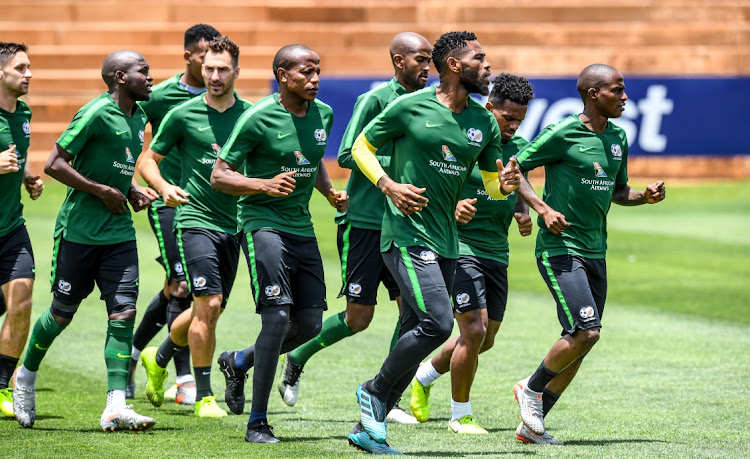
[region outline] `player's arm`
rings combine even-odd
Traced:
[[[337,190],[333,188],[324,163],[321,160],[316,177],[315,187],[327,200],[331,206],[337,209],[337,211],[342,212],[348,208],[348,204],[349,198],[345,190]]]
[[[466,224],[470,222],[473,218],[477,211],[476,207],[473,206],[477,203],[477,198],[468,198],[458,201],[456,206],[455,213],[455,218],[458,223]]]
[[[529,206],[521,199],[517,199],[514,208],[514,217],[517,223],[519,231],[522,236],[527,236],[531,234],[533,229],[533,224],[529,214]]]
[[[387,175],[380,164],[376,155],[377,150],[367,139],[364,132],[357,137],[352,148],[352,154],[359,168],[365,176],[383,192],[400,211],[406,215],[419,211],[425,207],[428,203],[428,199],[421,194],[427,190],[424,188],[419,188],[409,184],[404,184],[396,182]]]
[[[42,181],[40,176],[32,173],[30,169],[30,161],[27,160],[25,165],[23,183],[32,200],[38,199],[41,195],[44,189],[43,181]]]
[[[545,223],[546,228],[553,234],[559,234],[570,225],[566,220],[563,214],[553,209],[538,196],[526,178],[522,177],[517,193],[521,199],[539,215],[541,216]],[[520,166],[521,171],[526,172],[522,166]]]
[[[174,207],[188,202],[189,193],[178,186],[173,185],[164,179],[158,166],[158,164],[166,157],[156,152],[151,148],[147,148],[149,149],[140,157],[136,168],[146,182],[158,192],[162,197],[166,205],[170,207]]]
[[[501,159],[496,159],[497,172],[491,172],[480,169],[480,171],[485,189],[490,196],[494,199],[502,200],[506,199],[508,195],[517,189],[520,183],[521,177],[521,173],[515,157],[512,157],[504,167]]]
[[[290,195],[294,190],[296,186],[296,181],[293,177],[296,171],[283,172],[270,179],[265,179],[248,177],[236,171],[239,166],[230,163],[220,158],[219,157],[214,165],[210,179],[211,186],[214,190],[222,192],[229,195],[238,196],[265,194],[276,197],[285,197]]]
[[[127,200],[120,190],[97,182],[85,177],[73,168],[70,164],[74,157],[58,144],[55,145],[46,164],[44,170],[45,173],[62,183],[77,190],[91,194],[102,200],[107,207],[115,214],[123,214],[127,208]]]
[[[625,183],[616,185],[612,197],[612,202],[624,206],[633,206],[645,204],[654,204],[665,199],[665,185],[663,181],[658,181],[649,185],[643,190],[635,190]]]
[[[369,93],[359,97],[354,107],[352,116],[344,134],[340,148],[337,157],[337,161],[340,167],[358,171],[360,170],[352,154],[352,147],[357,137],[367,125],[381,110],[376,98]]]

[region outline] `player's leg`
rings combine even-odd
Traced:
[[[155,423],[155,419],[137,414],[130,406],[126,405],[126,392],[133,339],[139,280],[137,246],[135,240],[127,242],[99,247],[97,253],[99,262],[94,273],[95,279],[106,305],[108,316],[108,325],[105,343],[105,361],[107,369],[107,404],[100,420],[100,426],[104,431],[127,430],[149,430]]]
[[[514,388],[514,394],[519,404],[523,422],[534,432],[539,435],[544,434],[542,393],[546,385],[562,371],[589,351],[598,340],[601,326],[597,306],[592,293],[587,272],[581,257],[567,256],[548,257],[544,255],[538,261],[538,268],[555,299],[558,309],[558,317],[565,335],[554,344],[537,369],[530,377],[519,382]]]
[[[157,347],[149,347],[143,350],[140,357],[146,372],[147,380],[145,392],[149,401],[155,406],[161,406],[164,399],[164,383],[168,374],[166,367],[171,360],[188,345],[188,333],[194,312],[194,308],[189,308],[178,315],[173,321],[172,326],[166,339]]]
[[[45,310],[33,326],[23,363],[15,374],[13,406],[16,419],[24,427],[32,427],[35,420],[35,387],[37,375],[41,362],[54,341],[70,323],[81,301],[90,294],[94,286],[93,262],[95,247],[65,241],[60,234],[55,240],[52,258],[52,284],[53,298],[50,308]]]
[[[377,441],[385,441],[386,433],[384,409],[391,392],[407,373],[415,371],[419,363],[450,336],[453,325],[452,311],[449,292],[452,287],[456,260],[442,259],[431,250],[421,247],[398,248],[393,245],[383,256],[386,265],[397,280],[401,293],[402,301],[411,306],[419,320],[414,328],[404,331],[375,378],[363,384],[357,391],[360,402],[362,427]]]
[[[23,225],[0,239],[0,300],[7,313],[0,329],[0,413],[7,417],[14,417],[12,391],[9,387],[10,379],[17,365],[27,339],[29,331],[34,277],[34,264],[33,253],[26,229]]]

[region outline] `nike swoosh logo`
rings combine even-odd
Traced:
[[[38,350],[45,351],[49,349],[49,347],[42,347],[37,343],[35,343],[35,346]]]
[[[123,130],[125,131],[116,131],[116,135],[118,135],[118,136],[123,134],[124,133],[128,132],[128,130]]]
[[[8,126],[4,126],[4,127],[0,129],[0,132],[5,130],[8,129]]]
[[[579,146],[579,148],[580,152],[584,152],[595,148],[597,147],[592,146],[585,148],[581,146]]]
[[[288,136],[293,134],[294,133],[289,133],[283,134],[279,132],[278,135],[278,139],[282,139]]]
[[[443,125],[442,123],[438,124],[432,124],[428,121],[425,126],[426,128],[430,128],[442,126]]]
[[[211,128],[210,124],[209,126],[204,126],[206,127],[202,126],[198,127],[198,131],[202,131],[201,132]]]
[[[205,376],[206,376],[210,375],[210,371],[207,372],[205,371],[201,373]]]
[[[118,352],[116,355],[118,358],[131,358],[131,355],[124,355]]]

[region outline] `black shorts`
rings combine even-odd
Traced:
[[[24,278],[35,279],[35,267],[32,247],[26,227],[23,224],[4,236],[0,237],[0,286],[14,279]]]
[[[164,268],[166,272],[166,277],[170,280],[185,281],[186,277],[181,257],[180,256],[176,234],[173,229],[173,225],[175,213],[175,208],[166,206],[160,207],[150,206],[148,214],[148,218],[158,243],[160,254],[157,260]]]
[[[292,309],[315,308],[327,309],[323,265],[316,238],[300,236],[267,228],[263,228],[246,235],[247,241],[246,256],[250,273],[252,290],[257,312],[264,306],[292,305]]]
[[[240,243],[238,237],[223,232],[199,228],[177,229],[178,235],[178,243],[186,273],[193,296],[198,297],[218,294],[223,295],[222,308],[226,305],[236,276],[239,260]]]
[[[388,291],[391,300],[395,300],[399,295],[399,288],[394,278],[384,264],[380,250],[380,231],[352,227],[350,223],[338,225],[337,243],[341,262],[342,286],[338,297],[346,296],[347,302],[365,305],[377,305],[377,286],[382,282]]]
[[[461,255],[458,261],[453,290],[453,303],[454,311],[459,314],[478,309],[487,309],[488,318],[497,321],[502,321],[505,313],[508,292],[507,265],[499,261],[473,256],[467,256]]]
[[[601,323],[607,292],[606,259],[594,259],[573,255],[564,255],[549,257],[543,255],[536,260],[538,268],[557,304],[558,318],[563,330],[562,335],[573,334],[576,329],[586,329],[601,327]]]
[[[99,287],[102,299],[107,295],[115,293],[123,293],[137,296],[139,279],[137,246],[135,240],[109,245],[88,245],[67,241],[60,235],[55,240],[52,261],[52,291],[55,300],[67,305],[77,305],[92,292],[95,284]]]

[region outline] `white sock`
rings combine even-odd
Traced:
[[[107,392],[107,410],[116,411],[125,407],[126,405],[126,391],[119,389],[114,389]]]
[[[181,384],[189,383],[194,382],[194,378],[193,378],[192,374],[189,373],[185,375],[178,375],[176,378],[176,384],[180,385]]]
[[[451,421],[455,421],[467,415],[472,415],[471,405],[470,401],[464,402],[457,402],[451,399],[451,406],[452,414]]]
[[[136,348],[137,347],[133,346],[131,352],[131,359],[137,361],[138,361],[141,353],[141,350]]]
[[[16,380],[25,386],[30,386],[34,388],[37,376],[37,371],[29,371],[26,367],[22,365],[18,370],[18,372],[16,376]]]
[[[442,374],[436,371],[430,360],[419,365],[417,372],[415,376],[418,381],[424,386],[428,386],[433,384]]]

